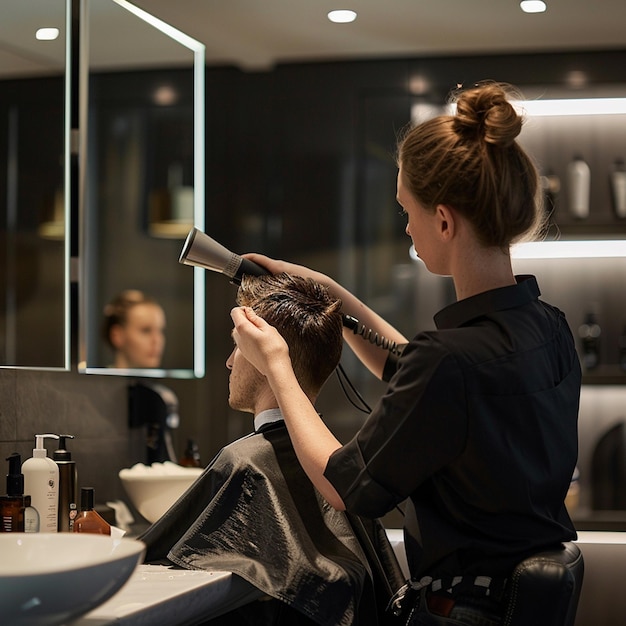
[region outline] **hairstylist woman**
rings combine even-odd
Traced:
[[[399,144],[397,198],[407,217],[406,231],[430,272],[453,276],[457,301],[435,315],[437,331],[419,332],[410,342],[331,278],[308,269],[254,254],[248,257],[274,273],[282,271],[314,277],[343,300],[343,311],[393,341],[407,344],[399,360],[390,361],[384,351],[345,330],[345,340],[374,374],[390,382],[387,390],[353,440],[342,446],[324,425],[296,381],[285,342],[275,330],[246,307],[232,310],[236,343],[244,355],[267,377],[281,409],[301,464],[315,485],[333,507],[372,517],[381,516],[406,499],[405,544],[412,580],[422,581],[421,600],[410,624],[500,624],[501,598],[507,575],[524,556],[577,536],[563,503],[577,459],[577,421],[581,374],[572,336],[562,312],[540,300],[538,284],[533,276],[514,276],[508,246],[534,230],[538,223],[538,175],[532,163],[516,141],[523,122],[508,100],[508,87],[486,82],[458,94],[454,116],[443,115],[411,129]]]

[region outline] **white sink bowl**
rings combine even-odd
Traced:
[[[195,481],[204,472],[203,468],[191,468],[179,466],[170,462],[155,463],[150,466],[138,464],[129,469],[123,469],[118,473],[126,492],[137,510],[148,522],[153,523],[161,517]]]
[[[115,594],[127,581],[143,557],[145,546],[141,541],[128,538],[114,538],[100,535],[71,533],[0,533],[0,623],[12,626],[53,626],[67,623],[94,609]]]

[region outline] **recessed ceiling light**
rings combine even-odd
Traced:
[[[328,13],[328,18],[331,22],[338,23],[348,23],[352,22],[356,19],[357,15],[355,11],[349,10],[333,10]]]
[[[541,0],[522,0],[520,3],[520,7],[524,12],[529,13],[538,13],[545,12],[547,8],[546,3]]]
[[[49,41],[57,39],[59,35],[59,28],[41,28],[36,31],[36,39],[44,41]]]

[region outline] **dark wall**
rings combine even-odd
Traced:
[[[232,68],[209,68],[206,73],[207,170],[206,175],[206,231],[236,253],[254,250],[315,265],[368,297],[383,299],[390,279],[383,270],[405,258],[408,242],[394,204],[394,147],[396,135],[409,120],[411,103],[421,99],[440,103],[457,83],[466,84],[489,78],[525,85],[564,86],[568,71],[586,71],[590,86],[626,86],[621,68],[626,65],[626,51],[385,60],[284,65],[269,72],[245,73]],[[67,431],[77,436],[72,448],[79,465],[80,483],[93,483],[99,502],[124,496],[116,471],[134,462],[128,443],[126,389],[131,380],[106,376],[36,371],[1,370],[0,375],[0,460],[14,450],[30,457],[34,433]],[[220,276],[207,272],[207,376],[198,381],[164,380],[179,396],[182,422],[176,441],[180,453],[188,435],[198,439],[205,463],[225,443],[250,429],[250,417],[232,413],[227,406],[227,373],[224,363],[232,348],[229,313],[236,289]],[[322,401],[323,411],[342,439],[353,433],[361,418],[346,402],[334,381],[330,382]],[[353,368],[355,378],[373,397],[381,389],[361,371]],[[413,95],[409,88],[417,75],[427,91]],[[51,332],[42,321],[41,334]],[[385,252],[376,257],[378,247],[384,245]],[[0,98],[7,97],[0,83]]]

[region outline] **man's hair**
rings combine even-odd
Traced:
[[[342,326],[341,301],[330,295],[327,288],[312,279],[282,273],[255,277],[244,275],[237,294],[237,305],[250,307],[263,319],[278,330],[287,343],[294,372],[303,390],[308,394],[316,395],[339,362],[342,350]]]

